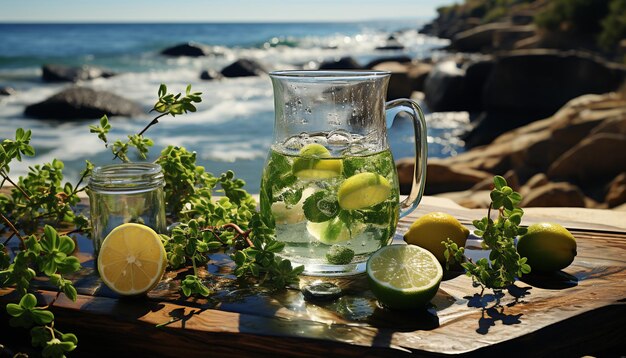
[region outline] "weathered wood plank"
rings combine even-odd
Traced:
[[[349,356],[447,355],[466,354],[470,355],[499,354],[530,355],[616,353],[626,353],[621,344],[626,336],[626,234],[614,226],[603,232],[600,224],[577,223],[572,231],[578,241],[578,255],[572,264],[557,276],[529,276],[517,283],[516,298],[506,294],[496,307],[491,295],[478,296],[479,291],[465,275],[452,277],[444,281],[429,310],[404,312],[390,311],[380,307],[369,290],[364,276],[330,279],[343,288],[344,295],[336,301],[324,303],[306,302],[298,289],[291,289],[273,293],[242,285],[233,279],[231,261],[223,254],[212,255],[205,273],[207,282],[215,289],[215,294],[207,299],[182,298],[178,292],[179,278],[185,271],[169,273],[156,289],[143,298],[121,299],[103,286],[93,271],[89,246],[81,240],[81,258],[86,268],[74,278],[80,294],[76,303],[60,295],[53,308],[60,329],[78,333],[80,341],[78,355],[114,354],[119,355],[201,356],[234,354],[248,356],[315,356],[326,355]],[[456,207],[424,204],[418,211],[401,222],[397,231],[402,234],[417,216],[430,211],[447,211],[468,223],[485,213]],[[1,332],[24,337],[26,332],[8,328],[6,315],[3,311],[0,317]],[[40,291],[41,303],[48,302],[56,295],[44,285]],[[4,303],[13,299],[9,288],[0,291],[0,302]],[[317,278],[303,277],[302,285]],[[534,218],[529,214],[530,220],[547,220],[544,216]],[[397,235],[395,241],[400,244],[401,236]],[[470,251],[473,256],[482,254]]]

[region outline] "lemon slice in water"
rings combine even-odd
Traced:
[[[366,270],[371,289],[377,298],[384,306],[394,309],[415,309],[423,307],[434,297],[438,290],[443,274],[443,269],[434,255],[425,249],[412,245],[391,245],[382,248],[373,254],[368,260]]]
[[[340,185],[337,196],[338,202],[340,207],[347,210],[352,210],[368,208],[384,201],[391,195],[391,185],[387,179],[379,174],[368,172],[364,172],[352,176],[347,179]]]
[[[327,148],[320,144],[312,143],[303,147],[300,151],[300,156],[294,160],[292,171],[295,176],[303,180],[312,180],[333,178],[341,175],[343,168],[343,164],[341,159],[332,159],[330,153]]]
[[[127,223],[116,227],[104,240],[100,249],[97,263],[100,276],[105,284],[114,291],[122,295],[136,295],[145,293],[155,287],[163,275],[167,264],[165,249],[158,234],[148,226],[132,223]]]

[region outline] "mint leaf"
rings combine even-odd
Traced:
[[[337,216],[339,212],[339,205],[335,196],[327,191],[318,191],[306,199],[303,205],[303,209],[306,219],[313,222],[322,222],[327,221]]]

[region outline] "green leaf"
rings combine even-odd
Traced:
[[[6,310],[9,315],[13,317],[17,317],[21,315],[24,311],[24,310],[20,305],[12,303],[10,303],[6,305]]]
[[[494,177],[494,183],[495,189],[500,190],[505,186],[507,185],[507,183],[504,177],[497,175],[495,176]]]
[[[304,202],[303,209],[306,219],[313,222],[322,222],[327,221],[337,216],[339,212],[339,206],[336,197],[325,191],[319,191],[308,197]]]
[[[31,310],[35,307],[37,303],[37,299],[36,298],[33,294],[29,293],[28,293],[22,297],[19,303],[19,304],[23,309],[27,310]]]
[[[45,327],[41,326],[37,326],[32,328],[30,332],[31,336],[31,344],[36,347],[44,347],[48,341],[52,339],[51,332]]]
[[[35,309],[31,311],[33,318],[33,319],[36,324],[43,325],[47,324],[53,321],[54,317],[53,313],[47,310],[37,309]]]
[[[73,240],[69,237],[65,235],[59,237],[60,241],[59,248],[59,250],[64,253],[68,255],[69,255],[73,252],[75,248],[75,244]]]

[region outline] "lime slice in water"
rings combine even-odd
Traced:
[[[335,218],[328,221],[318,223],[312,222],[307,222],[307,229],[310,234],[322,243],[329,245],[347,241],[361,233],[363,229],[362,224],[355,224],[352,228],[348,228],[345,223],[338,218]]]
[[[331,156],[329,150],[322,145],[316,143],[312,143],[307,145],[300,150],[300,157],[294,160],[292,171],[295,176],[303,180],[310,180],[325,179],[340,176],[343,169],[343,164],[341,159],[329,159]]]
[[[377,173],[365,172],[354,175],[345,180],[340,186],[338,192],[338,202],[341,208],[348,210],[362,209],[376,205],[386,200],[391,193],[391,185],[387,179]]]
[[[425,249],[414,245],[390,245],[379,250],[370,257],[367,263],[367,272],[370,288],[380,302],[385,306],[392,309],[413,309],[424,307],[436,294],[443,276],[443,269],[434,255]]]

